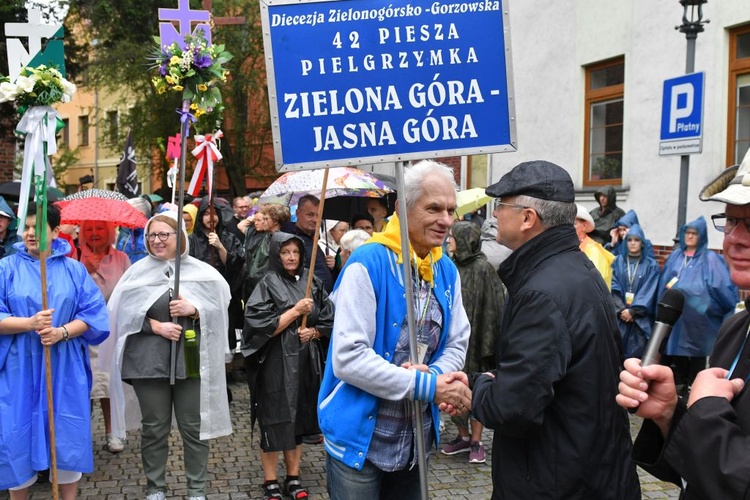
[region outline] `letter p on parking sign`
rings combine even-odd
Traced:
[[[660,138],[660,155],[701,153],[702,148],[702,115],[703,93],[705,74],[701,72],[686,75],[664,81]]]

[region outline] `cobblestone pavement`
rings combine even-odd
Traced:
[[[263,479],[257,443],[252,443],[249,421],[249,392],[244,381],[230,384],[234,397],[231,409],[234,434],[212,441],[208,471],[209,487],[207,492],[209,500],[232,499],[262,499],[261,483]],[[123,453],[114,456],[104,449],[105,441],[101,413],[97,404],[94,410],[95,473],[84,476],[79,485],[79,496],[84,498],[111,499],[145,499],[145,481],[140,460],[140,432],[129,433]],[[487,452],[487,464],[468,464],[468,454],[447,457],[437,452],[430,460],[429,483],[429,498],[466,500],[489,499],[492,491],[491,468],[491,452],[492,432],[485,430],[483,437]],[[309,491],[311,500],[328,499],[325,486],[325,453],[322,445],[303,445],[304,451],[300,477]],[[182,469],[182,453],[180,437],[175,427],[170,437],[171,456],[168,465],[168,498],[186,498],[186,484]],[[673,485],[658,480],[639,469],[643,499],[678,498],[679,490]],[[50,484],[38,484],[32,487],[30,499],[51,499]],[[450,440],[455,434],[455,428],[447,417],[444,439]],[[640,419],[632,416],[631,427],[634,433],[639,429]],[[8,499],[8,492],[0,492],[0,500]],[[285,477],[283,466],[279,466],[279,478]]]

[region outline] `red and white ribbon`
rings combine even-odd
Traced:
[[[223,158],[215,141],[223,137],[223,132],[219,130],[213,134],[199,135],[195,135],[196,147],[190,152],[196,157],[198,161],[187,192],[196,198],[199,193],[204,177],[207,177],[207,188],[209,199],[211,198],[213,181],[213,163]]]

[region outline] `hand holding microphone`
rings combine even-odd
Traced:
[[[641,367],[659,363],[663,352],[672,329],[682,313],[684,304],[684,295],[680,290],[668,289],[662,296],[657,306],[656,317],[651,337],[646,346],[642,359]]]
[[[656,319],[652,330],[652,334],[646,346],[644,353],[642,357],[640,366],[645,367],[650,365],[659,364],[663,352],[672,329],[682,313],[684,302],[684,295],[680,290],[672,289],[668,289],[662,296],[657,305]],[[639,410],[637,406],[628,408],[629,413],[635,413]]]

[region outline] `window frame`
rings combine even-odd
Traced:
[[[90,119],[88,115],[78,115],[78,143],[79,147],[86,147],[90,146],[90,132],[91,126]]]
[[[624,76],[625,64],[625,56],[618,57],[595,63],[584,67],[585,73],[585,94],[584,139],[583,172],[582,186],[587,187],[594,187],[606,185],[622,186],[622,168],[624,168],[624,161],[621,167],[621,178],[594,180],[590,179],[591,117],[592,106],[603,102],[619,100],[623,101],[623,135],[624,133],[624,99],[625,83],[595,89],[591,89],[592,79],[592,73],[613,66],[622,66]]]
[[[735,162],[736,137],[737,127],[736,113],[737,109],[737,81],[741,75],[750,75],[750,56],[740,59],[736,58],[738,37],[742,35],[750,34],[750,24],[746,24],[729,30],[729,52],[728,69],[727,130],[726,163],[727,167],[734,165],[742,161],[742,157]]]

